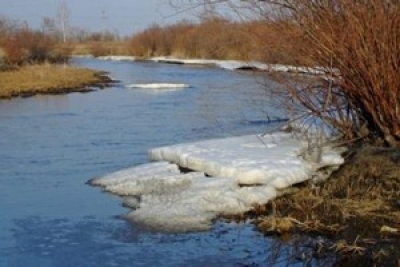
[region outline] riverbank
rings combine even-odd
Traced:
[[[0,99],[5,99],[15,97],[27,97],[39,94],[62,94],[74,92],[88,92],[94,90],[94,88],[103,88],[113,82],[106,74],[105,72],[82,68],[73,67],[66,65],[43,64],[39,65],[29,65],[21,67],[8,69],[0,71]]]
[[[265,206],[257,208],[255,223],[260,230],[266,234],[282,236],[304,234],[315,236],[325,236],[325,242],[319,242],[310,252],[309,258],[320,257],[329,253],[334,253],[338,255],[337,262],[338,266],[400,266],[400,204],[399,200],[400,178],[400,151],[396,149],[374,148],[362,148],[349,153],[346,159],[346,163],[325,182],[319,185],[307,183],[297,187],[296,193],[280,197],[270,202]]]

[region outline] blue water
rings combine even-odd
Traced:
[[[85,184],[88,179],[127,167],[147,162],[147,149],[158,146],[216,137],[229,136],[264,131],[267,127],[267,116],[280,115],[280,110],[270,108],[263,78],[247,73],[237,73],[220,69],[165,65],[153,63],[114,62],[90,59],[74,59],[75,65],[105,70],[120,82],[113,87],[84,94],[78,93],[56,96],[40,96],[0,101],[0,267],[33,266],[264,266],[271,256],[271,250],[274,242],[255,231],[251,225],[217,222],[210,232],[179,234],[150,232],[116,217],[127,212],[120,204],[119,200]],[[182,90],[161,92],[125,88],[129,83],[161,82],[188,83],[192,87]],[[277,86],[268,80],[270,86]]]

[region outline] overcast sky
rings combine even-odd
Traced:
[[[15,19],[19,21],[26,21],[33,28],[39,28],[43,17],[56,18],[59,8],[63,2],[67,5],[69,12],[69,25],[81,27],[91,31],[101,31],[106,29],[112,31],[116,31],[122,35],[127,35],[145,28],[150,25],[156,23],[163,25],[168,24],[184,19],[195,20],[195,16],[189,12],[185,13],[179,13],[168,4],[169,0],[68,0],[0,0],[0,16]]]

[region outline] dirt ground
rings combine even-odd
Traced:
[[[353,149],[345,155],[346,163],[325,182],[317,185],[309,183],[298,185],[294,193],[282,196],[264,206],[257,207],[247,216],[254,216],[256,226],[267,235],[276,235],[284,238],[288,236],[303,235],[315,238],[312,242],[312,249],[308,251],[311,258],[317,258],[325,257],[330,259],[331,266],[391,266],[400,267],[400,149],[367,147],[363,148]],[[324,242],[315,242],[316,238],[320,240],[322,235]],[[331,255],[335,255],[333,263]]]

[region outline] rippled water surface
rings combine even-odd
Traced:
[[[217,222],[212,231],[201,233],[175,234],[150,232],[115,217],[126,212],[119,200],[85,184],[87,179],[134,165],[147,162],[147,149],[158,146],[216,137],[236,135],[263,131],[266,127],[266,116],[278,113],[268,107],[268,98],[260,82],[260,77],[218,69],[167,65],[151,63],[114,62],[89,59],[75,59],[74,64],[108,71],[120,83],[110,88],[85,94],[77,93],[59,96],[42,96],[0,101],[0,266],[226,266],[253,266],[262,265],[270,255],[271,242],[246,224],[231,224]],[[150,83],[154,82],[187,83],[192,87],[175,91],[152,91],[141,89],[129,89],[124,86],[134,83]]]

